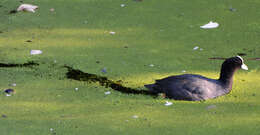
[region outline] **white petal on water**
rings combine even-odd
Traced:
[[[17,11],[22,11],[33,12],[34,14],[35,10],[39,7],[34,5],[28,4],[21,4],[17,9]]]
[[[31,50],[30,53],[32,55],[36,55],[44,53],[40,50]]]
[[[152,64],[148,65],[151,67],[154,67],[154,65]]]
[[[132,118],[137,119],[139,117],[137,115],[133,115]]]
[[[75,91],[78,91],[79,89],[80,88],[75,88]]]
[[[51,8],[50,11],[53,12],[56,10],[53,8]]]
[[[112,31],[110,32],[108,32],[112,35],[116,34],[116,32]]]
[[[214,22],[210,21],[209,23],[202,26],[200,26],[200,28],[205,29],[211,29],[216,28],[220,25],[216,22]]]
[[[124,7],[125,7],[125,4],[122,4],[119,6]]]
[[[110,93],[112,92],[108,91],[104,93],[106,94],[104,95],[107,95],[112,94]]]
[[[172,102],[166,101],[165,106],[169,106],[173,104]]]
[[[196,46],[192,49],[195,50],[200,49],[198,48],[200,47]]]

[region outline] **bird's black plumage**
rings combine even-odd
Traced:
[[[246,69],[247,67],[244,65],[243,60],[241,57],[237,56],[238,57],[233,57],[226,59],[222,65],[221,69],[220,78],[218,79],[212,79],[204,77],[204,76],[192,74],[186,74],[174,76],[167,77],[156,81],[154,84],[149,84],[144,86],[149,89],[151,92],[156,93],[165,93],[167,98],[171,98],[177,100],[185,100],[194,101],[205,100],[215,98],[226,94],[230,92],[232,88],[233,78],[233,76],[236,70],[242,68]]]

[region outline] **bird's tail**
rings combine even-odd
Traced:
[[[149,91],[156,94],[161,93],[163,92],[159,89],[161,88],[157,88],[159,87],[155,84],[148,84],[143,86],[145,86],[145,87],[149,89]]]

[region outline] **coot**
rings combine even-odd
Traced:
[[[211,99],[220,96],[227,94],[231,91],[232,87],[233,80],[233,76],[236,71],[241,68],[245,70],[248,70],[247,66],[245,65],[243,59],[239,56],[235,56],[237,57],[232,57],[225,60],[222,65],[219,79],[212,79],[204,77],[204,76],[192,74],[186,74],[174,76],[167,77],[156,81],[154,84],[149,84],[144,86],[147,88],[153,93],[165,93],[166,97],[177,100],[182,100],[195,101]]]

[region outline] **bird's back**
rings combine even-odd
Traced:
[[[219,80],[211,79],[204,77],[200,75],[188,74],[183,74],[185,75],[171,76],[160,80],[156,80],[156,82],[154,85],[154,89],[160,89],[160,93],[161,92],[165,93],[167,97],[179,100],[205,100],[210,98],[214,98],[221,95],[225,94],[225,91]]]

